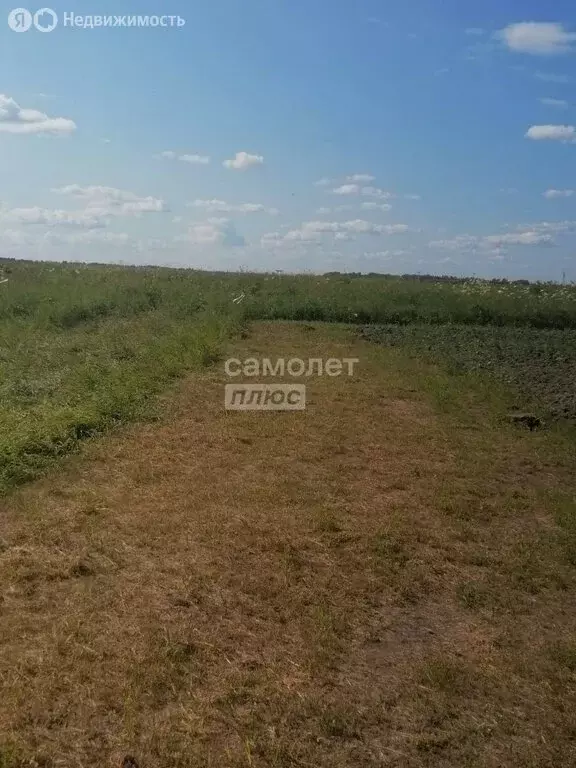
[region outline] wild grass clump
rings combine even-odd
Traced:
[[[1,272],[8,280],[0,294],[0,394],[3,406],[0,415],[0,493],[40,475],[60,457],[76,450],[81,442],[119,424],[150,416],[154,411],[154,397],[174,379],[189,371],[214,363],[220,356],[223,342],[241,326],[239,311],[224,311],[224,296],[219,294],[217,284],[210,297],[199,282],[186,284],[169,270],[161,271],[79,265],[41,264],[0,261]]]

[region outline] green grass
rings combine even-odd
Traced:
[[[507,365],[504,381],[514,380],[509,371],[525,382],[539,382],[539,392],[546,390],[554,412],[576,413],[575,393],[565,383],[574,380],[576,352],[576,286],[508,284],[473,281],[416,280],[389,276],[305,275],[203,273],[193,270],[0,260],[0,314],[0,493],[42,474],[57,458],[76,449],[81,441],[119,424],[151,415],[156,397],[173,379],[218,359],[225,339],[242,334],[247,322],[254,319],[317,320],[344,323],[392,323],[396,333],[414,334],[415,323],[424,324],[426,338],[437,348],[443,338],[452,355],[450,364],[459,364],[465,347],[477,367],[486,367],[486,355],[479,354],[478,333],[483,332],[501,357],[518,362],[524,355],[523,366]],[[456,321],[467,330],[454,350],[452,330]],[[243,293],[240,304],[232,301]],[[444,390],[438,389],[439,403]]]
[[[24,262],[0,260],[0,271],[10,282],[0,285],[0,319],[23,318],[67,328],[106,316],[125,316],[167,307],[173,316],[190,317],[203,308],[228,314],[236,307],[246,319],[279,319],[357,323],[460,323],[476,325],[527,326],[538,328],[576,328],[576,285],[499,283],[475,280],[459,281],[405,279],[393,276],[359,277],[337,274],[321,276],[237,273],[211,273],[180,269]],[[240,305],[232,305],[232,298],[242,292],[246,295]]]
[[[356,323],[390,323],[403,325],[420,322],[434,325],[450,323],[504,326],[510,325],[540,328],[576,328],[576,287],[547,284],[524,285],[491,283],[473,280],[466,282],[423,281],[393,277],[350,277],[343,275],[330,276],[268,277],[258,279],[249,289],[251,293],[246,304],[246,316],[251,319],[278,319]]]
[[[201,281],[186,283],[176,274],[164,269],[159,277],[155,270],[2,261],[3,275],[9,279],[0,295],[0,394],[3,406],[0,415],[0,494],[43,473],[60,457],[76,450],[80,442],[116,425],[154,415],[155,396],[185,372],[216,362],[226,339],[239,331],[241,318],[231,301],[225,310],[225,298],[216,279],[209,297],[204,296]]]
[[[81,440],[91,437],[115,425],[152,415],[154,406],[153,397],[184,372],[210,363],[217,359],[222,342],[232,328],[222,319],[198,316],[193,322],[184,323],[154,311],[141,316],[112,320],[108,318],[95,325],[61,331],[17,327],[1,328],[1,391],[3,407],[0,413],[0,492],[31,479],[45,471],[56,458],[75,450]]]

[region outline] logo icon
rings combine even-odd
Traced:
[[[51,8],[42,8],[34,14],[34,20],[33,18],[34,25],[39,32],[51,32],[58,25],[58,18],[56,13]]]
[[[58,23],[58,18],[56,12],[49,8],[42,8],[33,14],[28,10],[24,8],[18,8],[11,11],[8,15],[8,25],[13,31],[20,32],[27,32],[33,25],[37,30],[44,33],[53,31]]]
[[[26,9],[22,8],[18,8],[11,11],[8,15],[8,24],[11,29],[16,32],[25,32],[29,30],[33,22],[32,14]]]

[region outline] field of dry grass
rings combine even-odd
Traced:
[[[359,357],[354,376],[308,378],[308,407],[300,413],[225,412],[222,365],[196,373],[166,397],[165,417],[160,423],[132,426],[85,444],[80,455],[69,457],[48,477],[20,489],[2,502],[0,540],[0,768],[105,768],[132,754],[140,768],[305,768],[567,766],[576,764],[576,519],[573,441],[559,431],[528,432],[506,422],[506,396],[390,349],[370,345],[345,327],[258,323],[248,338],[230,344],[231,357]]]

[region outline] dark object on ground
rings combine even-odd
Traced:
[[[139,768],[139,766],[136,760],[133,756],[127,755],[129,756],[125,756],[122,762],[122,768]]]
[[[542,422],[540,418],[532,414],[512,414],[510,417],[511,421],[516,424],[522,424],[528,427],[532,431],[542,426]]]
[[[316,327],[312,325],[307,324],[303,325],[303,330],[308,332],[317,330],[316,329]]]

